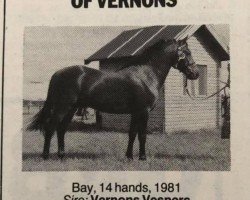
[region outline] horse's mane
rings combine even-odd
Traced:
[[[164,49],[169,43],[174,42],[170,40],[166,41],[162,39],[156,42],[152,45],[145,49],[141,54],[127,59],[127,62],[119,69],[116,71],[124,70],[122,69],[127,68],[131,66],[138,66],[147,64],[150,60],[155,59],[163,55],[162,54]]]
[[[127,59],[127,60],[123,66],[117,70],[115,71],[117,72],[129,67],[133,66],[137,66],[146,64],[148,62],[148,58],[147,61],[141,54],[140,56],[132,57]]]

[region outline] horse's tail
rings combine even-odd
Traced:
[[[39,130],[43,132],[45,132],[46,128],[47,127],[50,120],[52,116],[53,108],[53,91],[54,91],[53,87],[54,87],[52,82],[53,80],[53,76],[51,80],[52,81],[50,81],[47,98],[42,108],[33,118],[31,122],[27,127],[27,130],[31,131],[34,130]]]

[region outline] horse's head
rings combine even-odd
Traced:
[[[156,63],[156,65],[160,63],[164,65],[171,66],[173,66],[181,72],[185,74],[187,78],[193,80],[198,78],[199,76],[198,70],[194,61],[192,57],[191,52],[188,47],[187,40],[188,36],[186,38],[177,42],[176,40],[167,40],[167,41],[163,39],[157,42],[150,47],[143,53],[144,57],[145,58],[150,60]]]
[[[188,37],[186,37],[186,38],[177,42],[176,41],[177,48],[176,52],[177,60],[176,68],[181,72],[185,74],[188,79],[193,80],[197,79],[199,77],[199,73],[196,65],[191,54],[191,52],[188,47],[187,40]]]

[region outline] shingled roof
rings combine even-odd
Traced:
[[[155,43],[161,39],[165,39],[166,40],[171,39],[175,39],[177,40],[187,35],[191,35],[198,30],[202,26],[180,25],[169,25],[167,26],[155,26],[147,27],[136,29],[125,31],[108,43],[95,53],[85,60],[86,65],[87,64],[93,61],[98,61],[102,60],[115,58],[130,57],[139,55],[147,48]],[[228,48],[227,46],[216,33],[214,29],[211,27],[203,25],[212,35],[216,39],[218,43],[228,56]]]

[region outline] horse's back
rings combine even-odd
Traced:
[[[61,78],[63,77],[68,78],[73,77],[71,78],[76,78],[84,73],[88,72],[91,73],[99,73],[99,70],[98,70],[91,68],[88,67],[83,65],[73,65],[75,66],[71,66],[63,68],[55,72],[53,76],[56,77],[61,77]]]

